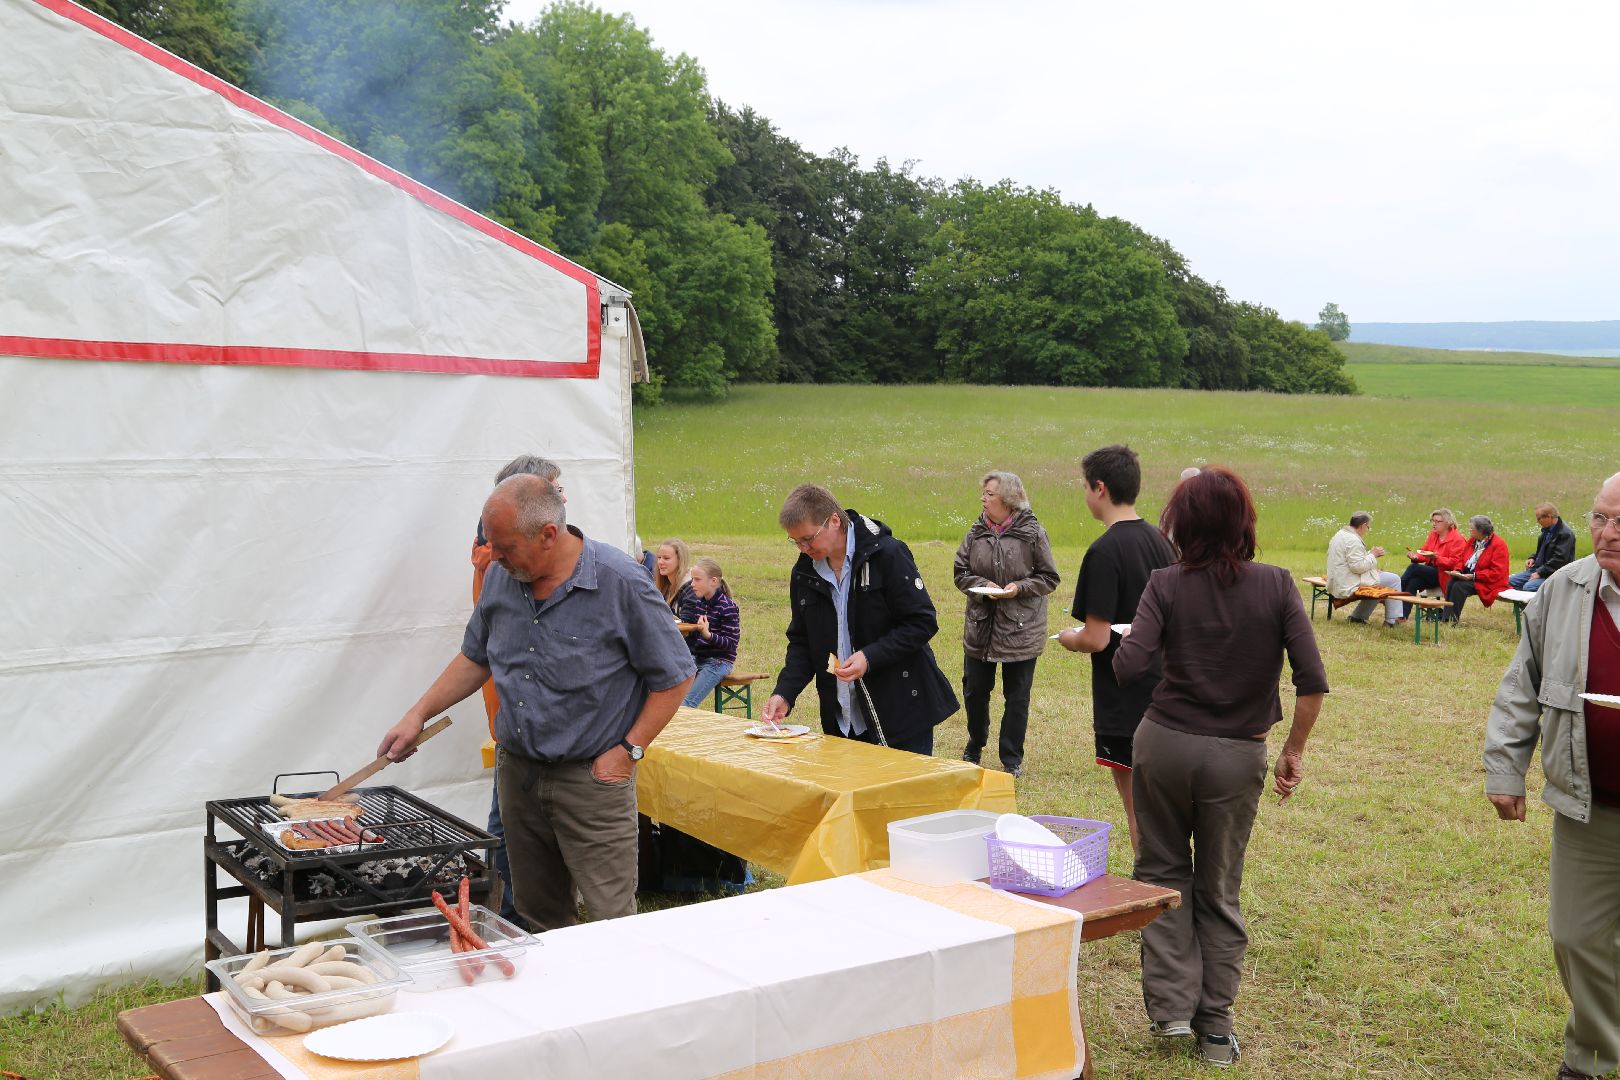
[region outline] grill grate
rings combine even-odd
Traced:
[[[207,811],[278,863],[358,862],[373,859],[452,852],[499,843],[489,834],[394,786],[358,789],[361,809],[359,824],[382,835],[382,842],[364,843],[358,851],[340,852],[324,849],[287,851],[265,834],[261,826],[286,823],[266,795],[208,802]],[[294,798],[313,797],[315,793],[289,796]]]

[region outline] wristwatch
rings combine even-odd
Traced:
[[[631,743],[626,737],[619,745],[627,751],[632,761],[640,761],[644,756],[645,748]]]

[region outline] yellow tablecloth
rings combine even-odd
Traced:
[[[637,776],[638,806],[646,816],[786,876],[790,885],[888,866],[888,822],[946,810],[972,808],[1011,813],[1016,809],[1012,777],[967,763],[929,757],[817,734],[786,741],[757,739],[743,734],[753,721],[683,707],[648,751]]]

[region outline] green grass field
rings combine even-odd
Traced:
[[[722,562],[744,614],[740,667],[772,672],[779,666],[786,618],[785,580],[793,555],[774,519],[782,495],[801,479],[828,482],[848,505],[887,521],[912,546],[941,613],[935,652],[950,679],[961,678],[962,600],[950,585],[950,559],[977,506],[977,478],[990,467],[1019,471],[1052,538],[1064,580],[1053,600],[1051,628],[1068,625],[1069,596],[1083,547],[1099,533],[1080,501],[1079,457],[1102,443],[1127,440],[1142,454],[1147,472],[1141,509],[1152,516],[1183,466],[1228,463],[1248,478],[1261,504],[1262,557],[1300,574],[1320,572],[1326,540],[1352,509],[1376,513],[1371,540],[1395,551],[1422,541],[1433,505],[1495,517],[1518,560],[1533,537],[1532,505],[1552,497],[1572,520],[1585,509],[1600,480],[1620,467],[1612,447],[1613,409],[1592,405],[1510,405],[1491,400],[1443,410],[1370,397],[1334,399],[1178,392],[975,388],[743,387],[721,406],[680,405],[644,411],[637,419],[638,527],[648,544],[675,534]],[[1306,759],[1307,781],[1287,807],[1265,799],[1250,849],[1244,899],[1252,940],[1236,1022],[1246,1051],[1235,1076],[1520,1079],[1556,1072],[1565,1006],[1545,933],[1549,811],[1534,801],[1528,825],[1498,823],[1481,793],[1481,732],[1492,694],[1516,644],[1511,610],[1471,608],[1439,646],[1414,646],[1410,633],[1319,619],[1317,629],[1333,688]],[[1109,819],[1122,827],[1111,860],[1114,873],[1129,873],[1128,847],[1111,781],[1092,761],[1088,659],[1055,650],[1038,667],[1020,809]],[[1135,934],[1084,947],[1078,991],[1100,1078],[1207,1076],[1203,1065],[1150,1044],[1140,1000]],[[195,992],[195,988],[153,988],[79,1009],[0,1019],[0,1067],[30,1076],[129,1077],[147,1070],[120,1045],[109,1020],[119,1006]],[[964,742],[960,713],[938,729],[937,753],[954,757]]]
[[[1349,363],[1442,364],[1578,367],[1620,367],[1620,357],[1574,356],[1551,353],[1437,349],[1347,341],[1336,343]]]

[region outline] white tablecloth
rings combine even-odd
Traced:
[[[430,1012],[449,1018],[457,1033],[445,1047],[417,1062],[420,1080],[489,1080],[524,1077],[660,1080],[786,1077],[871,1077],[875,1080],[1000,1076],[1073,1078],[1085,1054],[1074,990],[1080,926],[1073,913],[975,885],[925,888],[877,871],[553,931],[543,935],[516,978],[430,993],[400,993],[395,1012]],[[209,996],[231,1029],[291,1079],[366,1075],[307,1054],[298,1036],[264,1040],[248,1032],[218,995]],[[396,1066],[371,1075],[410,1077]]]

